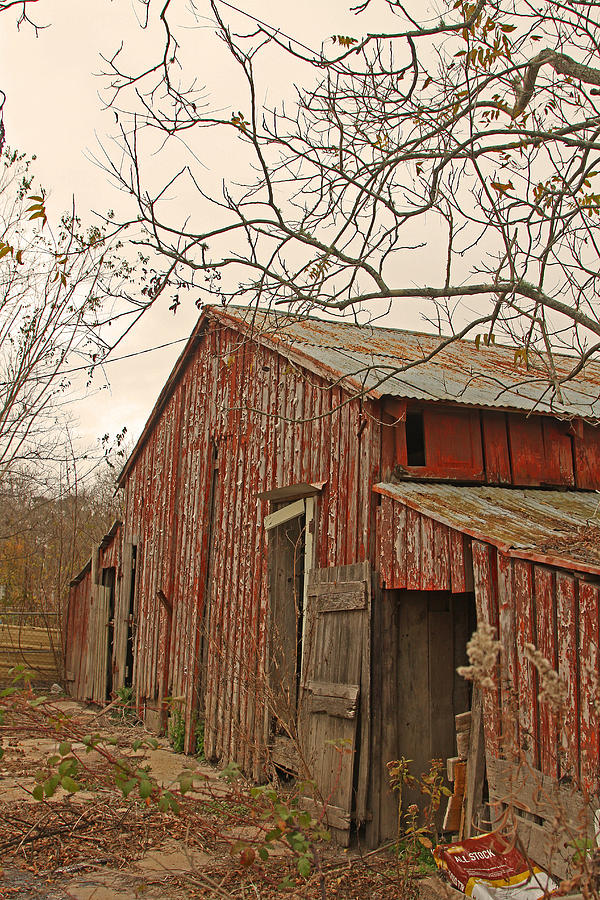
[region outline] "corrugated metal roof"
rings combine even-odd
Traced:
[[[465,487],[438,483],[404,482],[399,484],[381,483],[374,486],[375,491],[395,499],[427,516],[452,528],[493,545],[508,555],[535,560],[566,568],[600,574],[600,495],[596,492],[577,492],[489,487]]]
[[[345,379],[375,396],[389,395],[421,401],[446,401],[472,405],[600,419],[600,364],[591,362],[576,379],[561,387],[562,399],[558,398],[549,378],[550,372],[547,357],[532,350],[529,355],[529,368],[515,361],[515,347],[497,345],[476,347],[474,341],[458,340],[435,353],[443,338],[436,335],[386,328],[322,320],[283,313],[229,306],[225,308],[207,307],[207,313],[225,321],[234,320],[250,328],[255,336],[276,343],[280,352],[311,359],[327,372]],[[554,355],[553,359],[558,378],[569,375],[576,359],[565,355]]]

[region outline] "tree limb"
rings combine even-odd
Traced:
[[[575,78],[586,83],[600,86],[600,70],[588,66],[577,62],[571,57],[548,48],[541,51],[530,63],[521,83],[516,88],[516,100],[511,114],[514,119],[524,112],[533,97],[537,76],[541,67],[549,64],[557,73]]]

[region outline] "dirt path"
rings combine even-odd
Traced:
[[[104,713],[66,699],[57,700],[51,707],[35,708],[30,699],[10,706],[0,727],[4,755],[0,760],[0,898],[10,900],[155,900],[203,897],[269,900],[274,897],[397,898],[398,886],[387,856],[375,856],[362,863],[356,852],[343,854],[325,844],[316,845],[319,869],[303,879],[298,871],[298,855],[283,838],[264,843],[264,836],[275,827],[287,831],[278,804],[253,800],[250,787],[227,782],[216,768],[173,752],[164,739],[151,748],[146,743],[152,737],[117,708]],[[76,775],[81,789],[73,794],[59,786],[51,796],[37,802],[33,796],[66,759],[82,760]],[[139,774],[122,790],[116,785],[114,759],[126,758]],[[170,794],[178,809],[160,809]],[[268,846],[268,858],[260,859],[259,847]],[[182,796],[177,790],[186,782],[191,789]],[[147,798],[141,784],[148,777]]]

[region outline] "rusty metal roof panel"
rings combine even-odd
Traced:
[[[490,543],[509,556],[531,559],[560,567],[600,574],[600,495],[596,492],[585,492],[461,486],[415,482],[404,482],[399,484],[381,483],[374,486],[375,491],[396,500],[428,517],[475,538]]]
[[[308,357],[325,370],[358,386],[373,396],[391,395],[421,401],[444,401],[479,406],[600,419],[600,364],[590,362],[576,378],[561,386],[560,398],[551,383],[549,363],[546,354],[530,351],[527,368],[515,359],[515,347],[497,345],[477,347],[474,341],[457,340],[435,353],[444,338],[436,335],[386,328],[322,320],[282,313],[234,307],[223,310],[212,307],[206,310],[215,317],[240,322],[256,337],[275,343],[280,352]],[[557,354],[552,357],[558,379],[568,376],[576,361],[574,357]]]

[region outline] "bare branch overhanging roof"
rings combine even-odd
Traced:
[[[481,486],[473,487],[414,482],[404,482],[400,484],[381,483],[374,486],[374,490],[458,531],[491,544],[507,555],[600,575],[600,493],[586,492],[506,488]]]
[[[515,355],[516,347],[480,344],[478,349],[474,341],[457,340],[437,351],[444,338],[435,335],[395,329],[328,321],[251,309],[229,307],[225,310],[211,309],[211,314],[223,320],[230,319],[250,328],[256,337],[277,344],[277,349],[284,354],[307,356],[330,373],[349,381],[373,396],[389,395],[420,401],[444,401],[470,405],[595,419],[600,417],[600,364],[590,361],[576,379],[560,386],[561,397],[557,396],[547,356],[530,350],[527,368]],[[577,362],[575,357],[557,354],[552,358],[558,380],[568,377]]]

